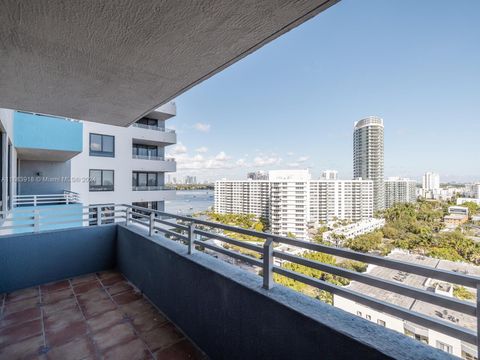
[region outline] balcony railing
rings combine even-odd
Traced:
[[[132,189],[134,191],[152,191],[167,190],[171,190],[171,188],[169,188],[164,185],[153,185],[149,186],[133,186]]]
[[[173,133],[176,131],[173,129],[171,129],[159,126],[142,124],[140,123],[133,123],[135,124],[131,124],[135,127],[137,127],[145,129],[154,130],[169,133]]]
[[[176,160],[173,158],[167,158],[163,156],[159,156],[151,155],[150,154],[146,155],[132,154],[132,158],[137,159],[147,160],[151,160],[166,161],[173,162]]]
[[[13,195],[13,207],[26,206],[37,206],[44,205],[65,204],[69,204],[80,203],[80,196],[78,193],[67,190],[64,190],[63,194],[52,194],[30,195]]]
[[[335,285],[276,265],[286,262],[294,263],[359,282],[397,294],[409,297],[477,318],[477,330],[479,325],[480,277],[430,267],[340,248],[327,246],[281,236],[236,227],[129,205],[108,205],[110,206],[83,207],[83,219],[92,221],[92,214],[96,215],[95,224],[99,225],[114,221],[124,221],[126,225],[135,224],[146,229],[150,237],[158,232],[173,240],[187,244],[189,254],[206,249],[212,252],[218,253],[251,265],[262,270],[263,287],[268,290],[275,285],[273,274],[275,273],[367,306],[378,311],[389,314],[414,324],[434,330],[478,347],[477,332],[455,324],[413,311],[408,308],[377,299],[367,294],[356,292],[344,287]],[[303,257],[279,251],[274,247],[279,244],[284,244],[305,251],[314,251],[418,275],[467,287],[477,289],[477,303],[472,303],[370,275],[307,259]],[[30,216],[25,216],[32,222],[13,225],[7,228],[30,227],[34,232],[39,230],[38,224],[52,224],[73,222],[79,219],[58,221],[69,214],[54,212],[44,213],[39,219],[38,210],[30,211]],[[245,255],[205,241],[211,239],[242,248],[259,254],[259,258]],[[255,237],[263,240],[259,245],[234,239],[223,235],[224,231]]]

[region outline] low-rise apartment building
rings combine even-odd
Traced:
[[[309,223],[326,222],[337,219],[357,221],[373,217],[373,182],[369,180],[312,180],[310,173],[306,170],[276,170],[269,172],[269,180],[220,180],[215,182],[215,211],[221,213],[248,213],[268,219],[270,230],[273,234],[284,235],[293,235],[298,238],[308,238],[308,229]]]
[[[370,219],[365,219],[346,225],[338,227],[333,230],[327,231],[322,235],[324,241],[328,241],[337,244],[337,242],[340,238],[345,239],[351,239],[364,234],[380,229],[385,226],[385,219],[369,218]]]
[[[456,338],[429,328],[423,327],[395,316],[381,312],[338,295],[334,295],[334,306],[385,327],[399,332],[454,355],[465,359],[472,360],[477,358],[476,345],[464,342]],[[418,313],[433,317],[457,326],[465,327],[476,332],[476,318],[453,310],[448,310],[442,307],[406,296],[394,293],[355,281],[353,281],[346,287],[350,290],[366,294],[376,299],[395,304],[400,307],[410,309]],[[404,285],[419,288],[449,297],[454,296],[454,287],[450,284],[436,281],[426,277],[392,269],[377,266],[369,265],[367,273],[372,276]],[[480,276],[480,267],[470,264],[441,260],[395,250],[387,257],[397,260],[449,271],[460,272],[467,274]],[[476,290],[465,288],[474,295]]]

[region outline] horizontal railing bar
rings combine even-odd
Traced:
[[[189,242],[188,241],[188,237],[181,234],[168,229],[157,227],[154,226],[154,230],[156,230],[162,232],[166,234],[177,237],[185,243]]]
[[[261,267],[263,262],[259,260],[246,255],[241,254],[221,247],[204,242],[196,240],[195,239],[194,244],[202,246],[210,250],[221,253],[223,254],[237,259],[251,264],[257,266]]]
[[[338,295],[370,307],[374,309],[400,318],[431,329],[436,330],[446,335],[452,336],[472,344],[476,344],[476,333],[467,329],[452,325],[440,320],[435,319],[399,306],[393,305],[371,297],[354,292],[346,288],[338,286],[322,281],[282,268],[274,266],[272,270],[276,273],[328,292]]]
[[[444,307],[449,309],[458,311],[471,316],[476,316],[476,307],[474,303],[470,303],[458,300],[454,298],[439,295],[422,289],[410,287],[402,284],[398,284],[391,281],[382,279],[368,275],[319,262],[296,256],[276,251],[272,254],[276,257],[311,268],[337,275],[369,285],[399,294],[411,297]]]
[[[474,288],[480,283],[480,277],[475,277],[456,273],[452,271],[448,271],[416,264],[390,259],[384,257],[362,253],[336,247],[332,247],[284,237],[276,236],[272,236],[274,241],[291,245],[306,249],[320,252],[367,263],[373,264],[392,269],[394,269],[449,282]]]
[[[195,233],[208,238],[213,238],[227,243],[248,249],[254,251],[261,253],[263,252],[263,248],[259,246],[251,244],[245,242],[220,235],[205,231],[199,229],[195,229],[194,232]]]
[[[154,221],[165,225],[170,226],[181,229],[185,231],[188,231],[188,226],[183,225],[175,223],[172,223],[166,220],[162,220],[162,219],[155,218]]]

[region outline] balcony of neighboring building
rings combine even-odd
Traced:
[[[179,359],[311,359],[321,357],[327,359],[450,359],[451,355],[295,291],[274,283],[273,272],[363,302],[390,311],[406,314],[424,324],[428,321],[407,309],[392,307],[346,289],[283,268],[279,262],[298,262],[318,268],[325,265],[283,252],[268,241],[264,244],[243,243],[221,235],[220,230],[237,231],[305,249],[339,254],[351,258],[363,256],[377,264],[381,261],[377,257],[204,221],[133,206],[113,205],[95,212],[96,218],[81,227],[59,230],[0,236],[0,359],[32,358]],[[348,270],[330,266],[327,271],[343,276],[352,275],[364,281],[414,295],[406,286],[388,284]],[[474,307],[443,299],[417,291],[415,295],[471,312]],[[259,257],[246,256],[220,245],[234,243],[264,255]],[[443,327],[472,341],[477,335],[437,323],[437,328]],[[466,275],[436,271],[440,277],[452,276],[456,279],[469,282],[477,280]],[[44,216],[43,222],[61,222],[60,212]],[[386,266],[402,267],[410,265],[391,261]],[[406,271],[429,271],[412,265]],[[248,271],[248,266],[264,269],[261,273]],[[89,217],[92,210],[83,206],[83,215]],[[223,258],[236,259],[228,264]]]
[[[19,159],[28,160],[63,161],[67,161],[82,151],[83,140],[83,124],[78,121],[57,117],[17,111],[14,114],[14,144]]]
[[[131,129],[132,137],[139,140],[148,141],[158,144],[168,145],[176,143],[176,134],[174,130],[169,128],[165,127],[165,120],[160,116],[158,116],[152,113],[132,124]]]
[[[163,172],[176,172],[176,163],[174,159],[165,157],[164,148],[159,146],[146,143],[138,142],[134,142],[132,145],[132,158],[135,159],[134,164],[135,168],[141,170]]]

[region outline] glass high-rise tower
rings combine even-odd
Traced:
[[[384,209],[385,205],[384,168],[384,128],[383,119],[375,116],[370,116],[354,123],[353,148],[353,170],[354,178],[360,178],[373,181],[374,211]]]

